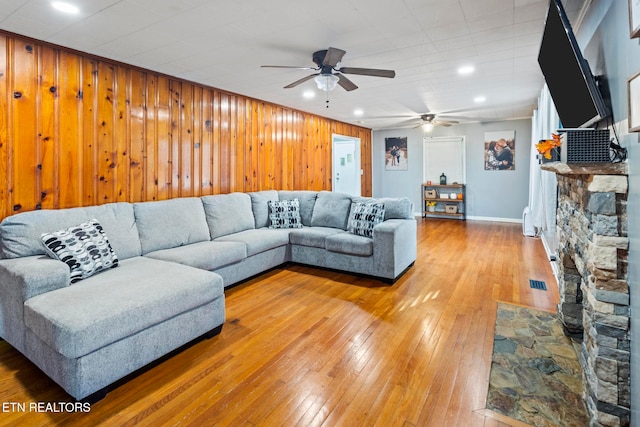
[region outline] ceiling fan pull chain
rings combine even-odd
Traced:
[[[327,91],[326,94],[326,108],[329,108],[329,91]]]

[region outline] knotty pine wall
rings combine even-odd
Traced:
[[[92,205],[121,201],[134,202],[223,193],[279,189],[332,190],[331,142],[333,133],[361,138],[362,195],[371,195],[371,130],[209,87],[0,31],[0,219],[18,212]]]

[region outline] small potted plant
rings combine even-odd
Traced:
[[[425,202],[427,207],[428,212],[435,212],[435,207],[437,203],[436,201],[427,201]]]

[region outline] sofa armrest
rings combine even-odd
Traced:
[[[393,280],[415,261],[417,256],[417,223],[415,219],[389,219],[375,226],[373,230],[374,256],[375,275],[381,277]]]
[[[70,286],[70,269],[65,263],[40,255],[0,260],[0,336],[21,352],[25,353],[24,342],[25,336],[24,313],[24,302],[34,296],[65,287]]]
[[[38,255],[11,259],[4,259],[0,260],[0,292],[3,296],[8,297],[15,298],[23,302],[32,297],[70,285],[70,271],[68,266],[61,261]]]

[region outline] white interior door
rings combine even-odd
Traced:
[[[333,182],[332,191],[357,196],[361,196],[361,191],[360,148],[360,140],[357,138],[351,138],[338,135],[333,135]]]

